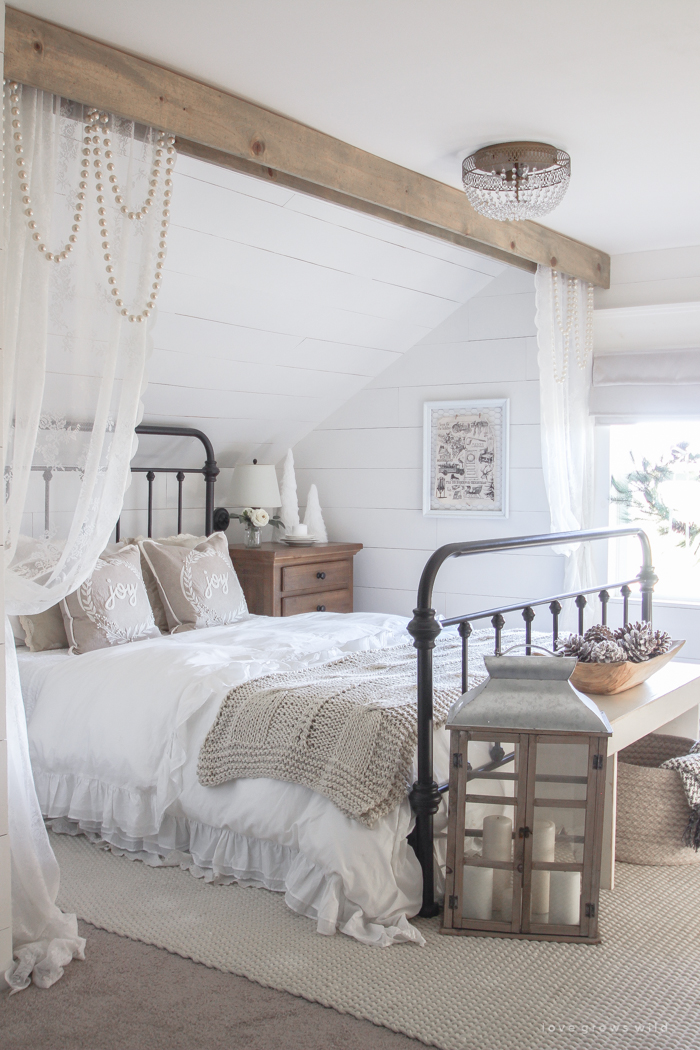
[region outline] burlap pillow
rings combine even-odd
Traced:
[[[70,652],[80,654],[97,649],[160,636],[148,599],[140,567],[140,554],[137,546],[126,546],[117,553],[101,556],[92,574],[80,588],[60,603]]]
[[[180,546],[163,545],[153,540],[144,540],[139,545],[156,579],[171,633],[233,623],[247,614],[247,605],[228,552],[228,544],[224,533],[217,532],[190,550]]]
[[[31,615],[23,615],[19,617],[19,621],[25,633],[26,638],[25,643],[32,652],[38,652],[57,649],[67,648],[69,644],[59,602],[42,613]]]
[[[141,568],[144,581],[156,624],[162,633],[169,633],[169,627],[165,609],[163,605],[157,583],[146,557],[141,550]],[[160,545],[177,546],[192,549],[205,540],[207,536],[196,536],[189,534],[179,534],[174,536],[158,538],[154,541]],[[135,544],[140,545],[147,537],[141,536],[125,540],[125,544]]]

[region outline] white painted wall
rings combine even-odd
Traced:
[[[445,242],[241,174],[181,156],[176,163],[168,255],[155,328],[144,421],[202,426],[212,439],[220,465],[230,467],[240,460],[275,462],[302,437],[436,327],[505,268],[504,264]],[[188,451],[174,447],[173,458]]]
[[[7,768],[7,743],[5,701],[5,666],[4,631],[0,643],[0,986],[4,985],[4,979],[1,975],[8,969],[12,959],[10,857],[8,830]],[[0,64],[4,63],[4,37],[5,3],[0,0]],[[0,578],[0,621],[4,622],[4,587]],[[0,291],[4,272],[4,246],[0,246]],[[2,170],[3,152],[0,150],[0,174]],[[2,332],[2,318],[0,314],[0,332]],[[3,298],[0,294],[0,311]],[[0,508],[0,523],[2,518],[2,508]],[[0,359],[3,352],[0,345]]]
[[[532,275],[510,268],[298,443],[294,450],[300,496],[304,498],[311,482],[316,482],[331,539],[363,542],[365,547],[355,560],[356,609],[411,614],[420,573],[429,553],[444,543],[493,536],[521,535],[549,530],[550,521],[541,467],[538,370],[536,358],[534,280]],[[464,398],[510,398],[510,518],[504,520],[434,519],[422,515],[422,414],[424,401]],[[545,550],[536,553],[488,555],[451,562],[438,576],[434,604],[438,613],[447,616],[561,590],[562,557]]]
[[[595,289],[595,304],[596,310],[700,301],[700,245],[647,251],[615,255],[611,256],[611,283],[609,289]]]
[[[506,269],[506,265],[457,246],[291,191],[279,186],[186,157],[177,158],[168,255],[158,307],[144,408],[144,422],[200,427],[211,438],[222,473],[217,484],[217,504],[229,506],[231,468],[240,461],[276,462],[300,439]],[[142,437],[134,464],[197,467],[204,461],[198,441]],[[159,474],[154,485],[154,535],[166,535],[176,531],[176,479]],[[121,535],[144,533],[147,481],[137,474],[125,499]],[[183,530],[199,533],[203,530],[204,485],[201,478],[186,477]],[[32,476],[24,528],[36,536],[44,531],[44,489],[41,474]],[[51,485],[52,516],[73,509],[69,480],[56,477]],[[237,538],[242,530],[234,524],[229,536]]]

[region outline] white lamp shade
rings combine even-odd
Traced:
[[[231,500],[235,507],[268,508],[275,508],[280,506],[281,502],[280,494],[274,465],[252,464],[235,466],[233,474]]]

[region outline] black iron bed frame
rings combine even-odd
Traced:
[[[198,468],[156,467],[131,466],[132,473],[144,473],[148,482],[147,513],[147,536],[152,538],[153,508],[153,483],[157,473],[174,475],[178,481],[177,532],[182,532],[182,487],[186,474],[203,474],[205,485],[205,532],[208,537],[214,530],[214,490],[216,479],[220,471],[217,465],[212,444],[208,436],[200,430],[181,426],[141,424],[134,429],[138,435],[153,435],[171,437],[193,437],[200,441],[205,451],[205,461],[203,466]],[[31,467],[31,471],[42,472],[44,481],[44,508],[45,530],[49,533],[50,519],[50,503],[51,483],[54,476],[64,472],[80,471],[82,467],[72,466],[58,468],[36,465]],[[91,425],[70,423],[71,427],[82,430],[91,429]],[[120,540],[120,519],[116,523],[115,535],[116,541]]]
[[[583,633],[587,595],[597,592],[601,605],[601,622],[606,625],[610,591],[619,589],[623,599],[623,624],[628,623],[630,584],[639,583],[642,603],[641,618],[651,623],[653,589],[657,579],[652,566],[650,544],[645,532],[635,527],[598,529],[447,544],[435,551],[428,560],[421,575],[413,617],[407,627],[417,651],[417,779],[408,797],[416,817],[414,829],[409,837],[422,869],[423,885],[421,916],[436,916],[441,908],[435,898],[433,820],[448,785],[435,783],[433,771],[433,682],[432,651],[441,629],[457,625],[462,644],[461,686],[464,693],[468,688],[468,642],[474,621],[489,619],[495,634],[494,652],[499,655],[505,613],[520,611],[525,622],[525,647],[529,656],[536,607],[548,605],[552,618],[553,646],[557,641],[562,601],[573,598],[578,609],[578,630]],[[449,558],[637,535],[642,548],[643,562],[639,573],[633,578],[575,592],[550,596],[439,620],[431,606],[433,588],[438,571]],[[202,468],[152,467],[131,466],[132,473],[145,473],[148,482],[147,535],[152,537],[153,483],[157,473],[174,474],[178,482],[177,528],[182,529],[182,486],[187,473],[203,474],[205,484],[205,531],[208,536],[215,530],[214,487],[219,471],[210,439],[199,429],[176,426],[141,424],[135,428],[137,434],[197,438],[203,446],[206,458]],[[490,750],[491,762],[469,773],[468,779],[496,769],[512,760],[512,754],[505,754],[497,740]],[[45,486],[45,519],[48,532],[50,504],[50,484],[55,471],[52,467],[32,466],[32,470],[43,471]],[[116,541],[120,538],[120,521],[116,524]],[[79,470],[77,466],[60,470]]]
[[[462,692],[468,691],[468,642],[474,621],[490,619],[495,635],[494,653],[500,655],[504,613],[520,611],[525,622],[525,642],[527,655],[531,653],[532,625],[537,607],[548,605],[552,618],[553,646],[557,641],[562,601],[573,598],[578,609],[578,631],[583,634],[586,596],[598,592],[601,608],[601,623],[606,625],[610,591],[619,589],[623,599],[623,625],[628,623],[630,584],[638,583],[641,591],[641,620],[652,622],[652,591],[657,580],[651,561],[651,550],[647,534],[637,527],[608,528],[447,544],[435,551],[428,560],[421,575],[413,617],[407,626],[417,652],[417,778],[409,797],[415,816],[415,827],[409,838],[422,868],[423,886],[421,917],[436,916],[442,908],[435,898],[433,820],[448,785],[435,783],[433,769],[433,678],[432,651],[443,628],[457,625],[462,645]],[[642,548],[642,565],[639,573],[633,578],[575,592],[550,596],[439,620],[431,606],[433,588],[438,571],[448,559],[485,553],[559,545],[576,542],[608,539],[636,535]],[[491,762],[469,773],[468,779],[496,769],[512,760],[513,754],[505,754],[497,740],[490,750]]]

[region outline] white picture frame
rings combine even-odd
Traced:
[[[507,518],[509,513],[509,399],[462,399],[464,400],[424,402],[423,443],[423,514],[427,517]]]

